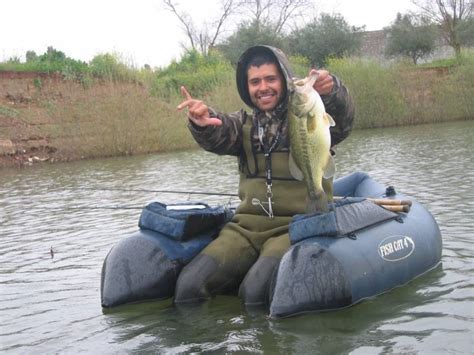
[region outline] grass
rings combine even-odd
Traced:
[[[373,62],[356,58],[340,59],[330,61],[328,69],[339,77],[349,89],[353,97],[356,109],[357,118],[355,122],[355,128],[369,128],[398,125],[402,123],[402,118],[407,115],[407,108],[404,104],[403,95],[397,88],[397,71],[392,68],[384,68]]]
[[[91,88],[85,91],[73,92],[71,98],[76,103],[72,105],[59,104],[52,113],[55,121],[59,121],[63,117],[68,117],[69,122],[63,125],[63,137],[70,137],[69,141],[71,150],[68,154],[77,154],[81,156],[92,157],[140,154],[144,153],[169,151],[196,147],[186,127],[186,117],[178,117],[175,106],[149,95],[143,87],[134,84],[120,85],[109,82]]]
[[[376,63],[358,58],[330,61],[329,67],[330,71],[338,75],[351,91],[356,105],[356,128],[369,128],[468,119],[474,119],[474,106],[471,99],[474,94],[474,66],[472,61],[466,59],[448,68],[444,67],[416,67],[404,64],[396,64],[389,67],[382,67]]]
[[[0,106],[0,115],[3,115],[10,118],[14,118],[18,117],[19,113],[20,112],[16,109],[10,108],[11,107]]]
[[[453,57],[436,60],[428,63],[421,64],[419,67],[424,68],[448,68],[461,65],[472,65],[474,61],[474,49],[464,48],[459,57]]]

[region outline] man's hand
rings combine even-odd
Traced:
[[[180,111],[186,107],[188,108],[188,118],[196,125],[201,127],[205,127],[211,125],[218,126],[222,125],[222,121],[217,118],[210,117],[209,114],[208,106],[200,100],[193,99],[189,93],[183,85],[181,88],[181,93],[185,99],[182,103],[177,106],[177,109]]]
[[[309,75],[314,75],[312,74],[316,72],[318,75],[318,77],[313,87],[320,95],[326,95],[331,94],[334,85],[332,76],[331,76],[329,72],[325,70],[321,70],[311,69]]]

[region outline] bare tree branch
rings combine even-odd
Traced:
[[[163,2],[165,6],[170,11],[175,14],[175,15],[178,19],[183,27],[184,30],[190,42],[192,49],[196,49],[195,45],[194,34],[195,36],[195,31],[193,22],[186,13],[181,13],[177,10],[175,5],[173,4],[172,0],[163,0]]]
[[[236,6],[236,2],[233,0],[226,0],[222,5],[222,12],[221,16],[217,21],[217,23],[215,27],[216,28],[213,36],[209,43],[209,47],[211,47],[215,46],[217,40],[219,35],[221,34],[222,28],[227,19],[233,14]]]
[[[173,0],[162,0],[165,7],[177,17],[180,22],[193,50],[198,50],[201,54],[206,55],[208,54],[208,50],[215,45],[218,38],[223,33],[224,26],[231,16],[235,13],[238,2],[237,0],[221,0],[221,10],[220,15],[216,21],[215,20],[212,26],[207,23],[204,23],[201,29],[197,30],[190,15],[185,12],[178,11],[177,6]]]
[[[278,19],[276,23],[276,32],[281,33],[283,29],[289,20],[290,19],[299,15],[301,15],[311,7],[312,2],[307,0],[282,0],[280,6],[280,14]]]
[[[253,20],[257,25],[272,26],[277,34],[281,34],[290,20],[302,14],[310,8],[312,7],[312,0],[243,0],[242,4],[253,19]]]
[[[461,50],[461,46],[458,34],[458,27],[459,23],[470,18],[472,16],[473,4],[473,0],[412,0],[412,3],[418,7],[422,11],[422,15],[439,25],[447,42],[455,51],[458,56]]]

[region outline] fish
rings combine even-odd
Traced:
[[[333,118],[326,112],[324,104],[320,96],[313,86],[319,74],[315,73],[303,79],[295,79],[290,82],[290,95],[288,109],[290,149],[289,166],[290,172],[295,179],[305,182],[308,193],[306,213],[327,212],[329,208],[328,203],[332,201],[333,195],[332,181],[335,174],[335,163],[330,151],[331,145],[330,127],[335,125]]]

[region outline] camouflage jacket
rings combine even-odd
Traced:
[[[241,156],[243,152],[243,138],[242,129],[243,123],[247,120],[251,118],[254,126],[258,125],[263,128],[265,135],[263,142],[271,142],[279,129],[281,133],[278,141],[276,144],[274,151],[279,151],[288,150],[289,146],[287,111],[287,104],[279,104],[272,112],[268,113],[263,112],[256,109],[250,114],[243,110],[238,111],[230,114],[226,114],[210,109],[211,116],[220,118],[223,124],[220,126],[210,126],[202,128],[195,125],[190,121],[189,128],[194,138],[199,145],[206,150],[221,155],[228,155]],[[346,88],[337,77],[333,76],[334,84],[333,90],[331,94],[321,96],[327,112],[332,116],[336,123],[335,127],[331,127],[331,145],[334,146],[342,141],[348,136],[352,129],[354,117],[354,105],[350,94]],[[258,130],[255,129],[252,139],[252,145],[256,152],[262,151],[263,147],[261,141],[258,136]]]

